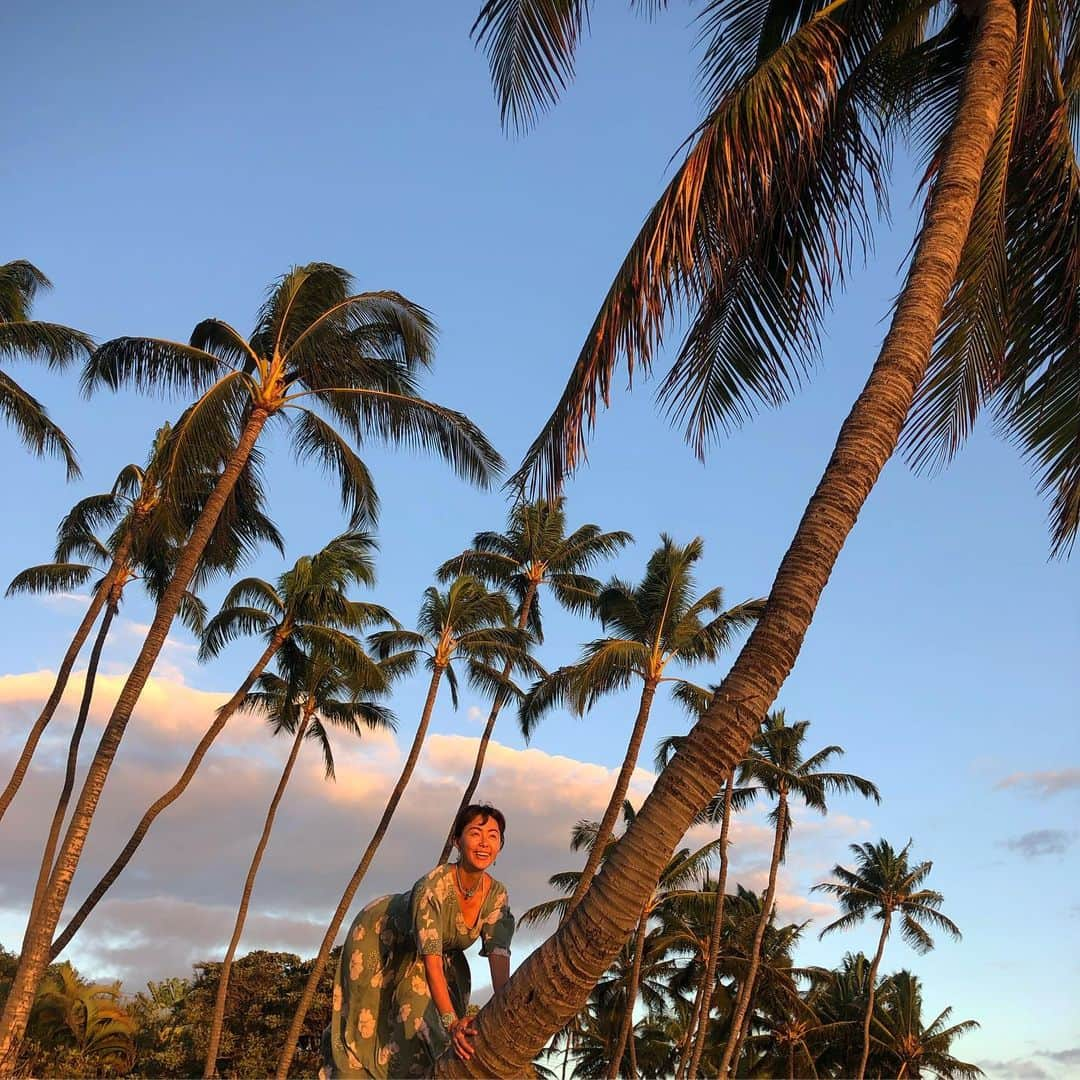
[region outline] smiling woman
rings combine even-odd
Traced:
[[[472,1055],[472,1022],[467,1013],[472,978],[463,951],[481,938],[481,954],[489,958],[493,990],[498,995],[509,976],[509,947],[514,927],[505,886],[487,873],[505,842],[505,817],[497,808],[475,803],[460,811],[453,827],[458,861],[442,864],[417,881],[409,892],[382,897],[369,903],[349,926],[335,977],[331,1023],[324,1034],[322,1077],[421,1077],[434,1075],[434,1060],[450,1048],[465,1060]]]

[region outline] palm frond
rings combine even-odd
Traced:
[[[313,460],[326,471],[338,477],[341,503],[348,513],[351,528],[375,524],[378,516],[378,498],[370,472],[353,450],[335,429],[309,409],[300,408],[300,415],[294,424],[292,432],[294,452],[299,462]]]
[[[70,481],[80,476],[80,471],[74,449],[64,432],[50,419],[44,406],[4,372],[0,370],[0,417],[13,427],[20,441],[37,456],[51,456],[60,458],[65,462],[67,477]]]

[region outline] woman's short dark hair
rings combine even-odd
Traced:
[[[462,836],[466,828],[475,820],[479,818],[482,825],[491,818],[499,826],[501,847],[505,845],[506,823],[504,813],[489,804],[471,804],[460,810],[455,819],[453,829],[453,837],[456,841]]]

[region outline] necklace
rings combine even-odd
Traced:
[[[483,883],[483,875],[481,874],[479,881],[471,890],[466,888],[462,883],[460,869],[460,863],[455,864],[455,873],[457,886],[463,897],[467,900],[472,899],[480,889]]]

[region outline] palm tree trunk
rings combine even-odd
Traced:
[[[789,1043],[788,1050],[788,1080],[797,1080],[795,1073],[795,1058],[794,1043]]]
[[[678,1043],[678,1056],[675,1073],[675,1080],[685,1080],[688,1074],[692,1056],[698,1022],[705,994],[707,961],[708,957],[708,942],[704,941],[701,946],[700,973],[690,1014],[682,1036]]]
[[[520,966],[505,988],[477,1017],[476,1051],[470,1061],[440,1060],[435,1069],[438,1077],[518,1076],[550,1036],[579,1009],[632,928],[643,903],[691,821],[733,771],[793,667],[818,602],[844,542],[896,444],[916,388],[924,375],[946,298],[953,284],[978,193],[981,175],[999,120],[1017,30],[1012,0],[982,0],[974,44],[954,120],[906,281],[888,334],[867,383],[841,428],[837,446],[777,573],[766,608],[712,702],[675,755],[573,915]]]
[[[27,946],[20,959],[0,1021],[0,1077],[9,1076],[14,1071],[17,1048],[24,1035],[34,997],[48,962],[51,940],[67,897],[100,796],[127,724],[166,639],[171,623],[218,519],[270,414],[257,407],[248,419],[238,443],[201,512],[176,565],[173,576],[159,604],[144,643],[121,692],[97,748],[59,852],[42,905],[30,913]]]
[[[634,950],[631,970],[626,992],[626,1006],[615,1051],[609,1064],[607,1076],[609,1080],[617,1080],[628,1041],[632,1046],[633,1015],[640,979],[648,918],[647,908],[643,908],[640,916],[633,946]],[[631,1079],[637,1080],[636,1062],[631,1063]]]
[[[90,655],[84,682],[84,688],[79,710],[70,740],[64,781],[44,849],[31,908],[32,911],[40,904],[52,870],[56,847],[75,781],[80,743],[90,708],[101,654],[113,620],[118,611],[117,602],[110,598]],[[24,938],[23,950],[27,944]]]
[[[739,1031],[739,1035],[733,1056],[732,1077],[737,1076],[738,1065],[741,1058],[742,1050],[749,1033],[753,1017],[753,1010],[751,1006],[747,1011]],[[751,987],[750,998],[751,1003],[755,1000],[761,981],[761,974],[760,969]]]
[[[883,953],[891,922],[891,911],[886,909],[882,928],[876,953],[871,964],[868,980],[868,990],[867,1009],[863,1025],[863,1039],[860,1063],[857,1075],[857,1080],[864,1080],[870,1049],[870,1031],[876,995],[876,981],[877,973]]]
[[[458,815],[470,804],[479,782],[486,756],[486,752],[498,717],[507,697],[506,691],[499,691],[494,700],[478,748],[472,774],[463,794],[438,860],[440,864],[448,861],[454,842],[453,827]],[[527,628],[529,614],[538,588],[538,583],[531,580],[523,600],[518,622],[518,629],[523,631]],[[507,662],[502,671],[502,679],[508,679],[513,669],[512,663]]]
[[[698,1014],[698,1025],[688,1074],[691,1080],[697,1076],[706,1040],[715,987],[722,935],[727,873],[729,864],[728,845],[734,786],[734,777],[729,777],[724,786],[724,797],[720,838],[720,864],[716,892],[716,898],[707,955],[704,991]]]
[[[29,733],[10,780],[0,795],[0,821],[21,785],[39,741],[61,700],[74,663],[107,599],[121,567],[126,564],[130,552],[136,520],[121,539],[109,569],[93,595],[89,606],[74,635],[62,660],[50,695]]]
[[[255,881],[271,832],[278,807],[291,777],[303,740],[308,728],[313,710],[309,707],[304,710],[302,722],[298,726],[291,750],[268,810],[263,829],[252,859],[245,882],[232,936],[221,968],[204,1068],[204,1078],[213,1078],[216,1074],[218,1053],[224,1018],[229,980],[233,961],[243,930]]]
[[[608,840],[613,834],[637,760],[657,686],[655,681],[647,679],[644,684],[637,714],[622,766],[610,799],[597,833],[595,842],[589,852],[587,861],[563,917],[563,921],[569,918],[587,891],[606,850]],[[650,885],[650,893],[656,880],[655,878]]]
[[[631,1026],[631,1030],[629,1034],[628,1051],[630,1074],[631,1080],[638,1080],[638,1068],[636,1050],[636,1040],[633,1035]]]
[[[772,915],[779,864],[782,858],[787,814],[787,796],[782,787],[779,796],[777,818],[767,887],[751,947],[747,975],[740,988],[736,1000],[730,1033],[720,1065],[719,1078],[727,1077],[744,1039],[743,1031],[744,1021],[748,1015],[761,959],[764,936]]]
[[[435,664],[420,722],[405,764],[372,837],[355,872],[348,883],[324,937],[291,1023],[276,1071],[277,1080],[286,1080],[306,1015],[313,999],[335,939],[348,908],[380,844],[416,766],[434,707],[440,682],[445,666]]]
[[[87,918],[118,878],[140,845],[156,818],[184,793],[209,749],[286,638],[287,633],[279,630],[233,696],[219,709],[213,722],[197,745],[179,779],[148,808],[121,852],[50,947],[49,962],[53,962],[78,931]]]

